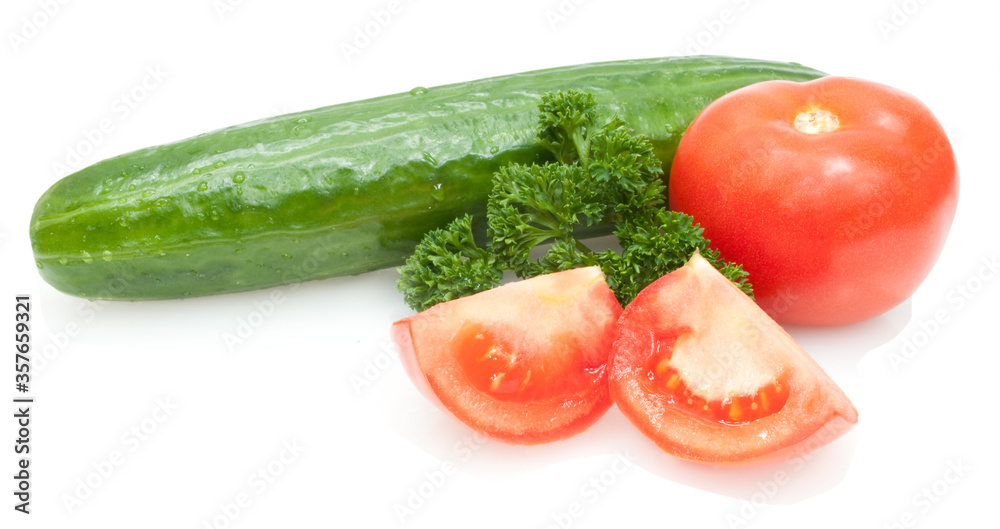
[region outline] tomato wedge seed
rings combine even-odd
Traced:
[[[674,345],[692,331],[688,328],[682,328],[669,333],[657,340],[655,352],[648,360],[647,378],[649,390],[667,395],[669,403],[697,417],[726,424],[740,424],[747,423],[777,412],[781,409],[787,398],[787,392],[783,390],[781,381],[784,377],[780,374],[771,382],[759,388],[752,394],[729,395],[722,399],[707,399],[695,393],[684,381],[678,369],[670,364]]]
[[[519,354],[517,347],[499,336],[481,323],[467,322],[459,330],[451,344],[452,352],[469,382],[477,389],[501,400],[528,400],[537,397],[545,391],[545,381],[537,375],[532,383],[532,370]]]

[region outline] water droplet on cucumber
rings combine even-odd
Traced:
[[[58,258],[58,262],[63,265],[64,265],[68,264],[69,260],[66,256],[61,256]]]
[[[438,183],[434,185],[432,190],[430,194],[433,199],[437,201],[445,201],[446,196],[441,183]]]
[[[90,253],[84,250],[81,250],[81,256],[84,263],[88,263],[88,264],[93,262],[93,258]]]
[[[208,183],[203,181],[204,182],[200,182],[197,189],[201,192],[207,191],[208,187]]]
[[[428,92],[428,88],[421,86],[417,86],[409,91],[410,95],[417,96],[425,94]]]
[[[241,172],[238,172],[233,175],[232,181],[237,184],[242,183],[245,181],[245,174]]]

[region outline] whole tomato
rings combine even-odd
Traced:
[[[926,277],[940,253],[956,211],[959,184],[955,155],[944,130],[928,108],[913,96],[881,84],[851,78],[827,77],[803,83],[776,81],[758,83],[727,94],[705,107],[685,132],[672,165],[669,184],[669,207],[692,215],[724,258],[740,263],[750,275],[758,304],[779,322],[809,325],[836,325],[856,322],[881,314],[907,299]]]

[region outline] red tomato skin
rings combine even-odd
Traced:
[[[824,326],[850,324],[876,316],[907,300],[926,277],[940,254],[957,208],[959,177],[954,153],[945,131],[929,109],[913,96],[881,84],[845,77],[827,77],[808,82],[770,81],[752,85],[723,96],[705,108],[685,132],[672,165],[669,184],[669,207],[691,215],[705,228],[705,234],[725,258],[742,264],[753,282],[757,303],[774,319],[783,323]],[[806,134],[793,127],[798,113],[825,109],[839,117],[839,127],[830,133]]]
[[[583,286],[574,297],[584,312],[592,316],[596,325],[600,325],[599,343],[591,343],[591,353],[580,360],[591,379],[589,383],[576,390],[523,402],[499,402],[476,390],[449,358],[437,348],[455,337],[451,329],[461,327],[454,317],[457,308],[475,299],[489,299],[498,313],[517,311],[515,298],[532,304],[530,292],[518,291],[519,285],[578,274],[584,269],[577,269],[515,282],[476,295],[439,304],[427,310],[394,323],[390,332],[405,370],[419,391],[439,408],[480,433],[509,444],[534,445],[567,439],[587,429],[603,416],[611,407],[606,365],[613,339],[614,325],[622,309],[615,296],[605,282],[598,268],[592,266],[601,279]],[[545,328],[556,333],[573,333],[573,328]],[[525,319],[521,323],[527,328],[538,327],[538,322]],[[574,280],[563,280],[561,284],[572,287]],[[556,309],[570,311],[576,307],[569,306]],[[559,297],[560,292],[552,292],[553,297]]]

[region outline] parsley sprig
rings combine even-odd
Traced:
[[[636,135],[617,117],[601,122],[593,94],[576,91],[545,93],[540,104],[539,142],[555,156],[555,162],[540,165],[511,164],[494,173],[492,190],[487,207],[487,241],[481,246],[474,240],[473,219],[468,215],[458,218],[445,227],[428,232],[400,270],[399,288],[408,304],[416,310],[492,288],[501,282],[504,271],[511,270],[523,278],[585,266],[599,265],[622,304],[627,304],[648,284],[683,265],[696,250],[748,295],[753,293],[742,266],[723,260],[717,250],[710,249],[701,227],[690,216],[666,209],[666,192],[661,165],[648,138]],[[580,238],[587,227],[610,222],[622,250],[593,251]]]

